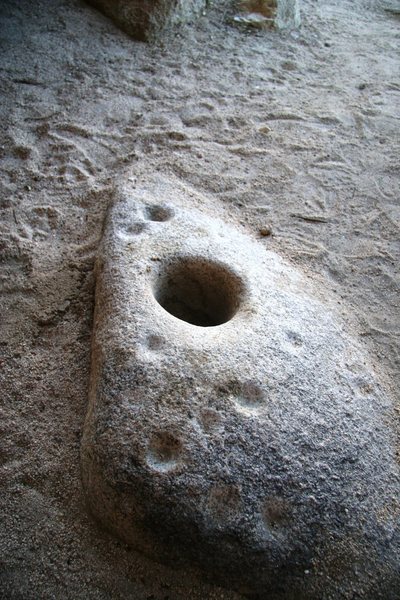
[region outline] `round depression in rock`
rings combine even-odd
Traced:
[[[154,297],[164,309],[175,317],[190,324],[202,327],[211,327],[223,324],[231,320],[239,308],[243,294],[244,286],[242,281],[233,271],[223,264],[200,257],[176,257],[161,266],[153,286]]]

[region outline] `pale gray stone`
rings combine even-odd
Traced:
[[[82,445],[82,474],[89,508],[101,524],[128,544],[159,561],[177,566],[196,565],[213,581],[261,599],[295,599],[340,598],[341,581],[351,579],[355,589],[362,584],[367,599],[369,585],[382,590],[384,600],[395,599],[399,585],[398,556],[398,515],[399,483],[394,436],[386,422],[392,406],[373,370],[364,349],[350,337],[332,308],[319,300],[304,276],[244,231],[227,224],[199,195],[175,181],[154,177],[137,182],[127,176],[119,187],[107,221],[102,248],[97,263],[97,281],[89,406]],[[323,595],[334,586],[335,594]]]
[[[299,0],[277,0],[276,26],[281,29],[288,29],[295,28],[299,27],[301,23],[300,12]]]
[[[263,28],[273,26],[279,29],[291,29],[299,27],[301,23],[299,0],[240,0],[236,3],[241,12],[235,16],[234,21],[240,23],[251,26]]]

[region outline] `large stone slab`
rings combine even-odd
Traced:
[[[89,507],[100,523],[127,543],[159,561],[177,566],[196,565],[212,580],[258,598],[281,599],[351,598],[342,590],[362,590],[361,598],[397,599],[399,579],[399,550],[398,519],[399,477],[394,455],[394,435],[386,424],[391,405],[371,367],[367,354],[347,333],[338,316],[318,299],[302,275],[239,228],[228,225],[198,194],[175,181],[154,177],[136,181],[128,176],[121,183],[110,211],[98,263],[89,406],[82,445],[83,482]]]
[[[97,8],[110,18],[124,31],[137,39],[145,41],[153,39],[162,31],[174,24],[187,22],[197,15],[206,5],[208,0],[87,0],[89,3]]]

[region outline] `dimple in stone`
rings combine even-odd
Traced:
[[[252,381],[247,381],[241,384],[241,389],[236,399],[238,404],[242,407],[246,409],[252,410],[256,410],[262,408],[265,404],[266,396],[265,398],[265,393],[261,386],[257,383]]]
[[[211,488],[208,499],[208,508],[213,518],[219,521],[235,520],[240,512],[241,504],[241,499],[240,492],[237,486],[230,484],[218,484]]]
[[[181,462],[182,448],[183,448],[181,440],[173,434],[167,431],[162,431],[153,435],[148,446],[146,460],[149,467],[158,472],[168,472],[173,470],[178,467]]]
[[[137,222],[130,224],[126,229],[126,233],[134,235],[138,235],[142,233],[145,229],[146,228],[146,224],[142,222]]]
[[[164,222],[169,220],[174,217],[174,212],[172,208],[166,205],[150,205],[145,208],[145,216],[148,220],[158,222]]]
[[[272,497],[266,500],[262,508],[262,516],[263,522],[268,531],[275,533],[282,532],[289,523],[290,521],[290,505],[284,498]]]
[[[149,350],[153,351],[157,351],[161,349],[165,344],[165,341],[163,337],[159,335],[153,334],[151,334],[147,337],[146,342],[147,346]]]
[[[216,431],[220,427],[221,421],[221,415],[215,410],[210,408],[206,408],[201,411],[199,418],[200,424],[205,433],[210,433]]]
[[[291,331],[287,331],[287,336],[289,340],[294,346],[299,347],[303,345],[303,341],[301,336],[296,332],[289,330]]]

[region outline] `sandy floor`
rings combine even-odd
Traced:
[[[99,531],[86,512],[80,484],[79,443],[86,410],[94,284],[93,264],[113,183],[127,165],[135,165],[138,173],[154,170],[171,174],[204,193],[210,202],[226,207],[228,218],[242,221],[263,243],[309,274],[324,297],[333,298],[353,333],[369,347],[377,371],[396,401],[400,395],[399,237],[400,211],[398,195],[400,96],[398,14],[384,9],[399,3],[375,0],[304,0],[302,31],[284,34],[243,31],[230,24],[222,9],[211,11],[195,28],[155,48],[132,41],[94,10],[77,0],[3,0],[0,6],[0,83],[1,91],[0,190],[1,364],[0,475],[2,499],[0,513],[0,597],[8,599],[104,599],[171,600],[237,598],[234,594],[204,585],[195,573],[176,573],[150,562]],[[353,598],[335,592],[334,587],[326,598]],[[373,599],[368,590],[360,590],[359,597]],[[259,232],[268,227],[273,234],[262,237]]]

